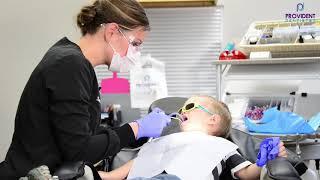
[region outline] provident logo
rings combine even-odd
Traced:
[[[305,7],[304,3],[298,3],[296,6],[296,12],[294,13],[289,13],[285,14],[285,17],[286,21],[291,22],[314,22],[316,18],[316,14],[314,13],[308,13],[304,12]]]

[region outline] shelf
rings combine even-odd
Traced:
[[[246,84],[250,85],[251,81],[261,82],[259,86],[268,89],[265,84],[271,84],[271,86],[277,82],[281,84],[297,83],[303,80],[320,80],[320,74],[318,70],[320,67],[320,57],[316,56],[317,57],[300,57],[274,58],[254,60],[249,59],[243,60],[217,60],[212,63],[216,66],[217,76],[217,97],[219,100],[223,100],[223,89],[227,87],[225,83],[228,81],[232,83],[238,82],[242,82]]]
[[[247,75],[229,75],[229,77],[225,77],[225,80],[253,80],[257,81],[268,80],[303,80],[307,80],[320,79],[320,77],[318,74],[314,75],[285,75],[281,76],[277,75],[259,74],[260,75],[255,75],[254,77]]]
[[[250,59],[238,60],[217,60],[212,63],[215,65],[252,65],[267,64],[265,65],[272,64],[289,64],[308,63],[320,63],[320,57],[299,57],[297,58],[278,58],[264,59],[254,60]]]
[[[302,64],[300,60],[299,63],[294,63],[288,62],[290,63],[268,64],[241,64],[243,65],[238,64],[234,65],[235,64],[219,65],[220,66],[230,66],[230,68],[224,71],[224,79],[229,80],[295,80],[316,79],[320,79],[320,72],[314,69],[320,67],[320,60],[319,63],[309,61],[305,61]]]

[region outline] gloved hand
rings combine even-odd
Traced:
[[[280,138],[278,137],[274,137],[270,138],[266,138],[261,142],[260,147],[259,154],[258,152],[257,159],[257,163],[256,161],[257,166],[261,167],[266,164],[269,160],[273,160],[274,159],[278,156],[279,152],[279,146]]]
[[[164,113],[160,108],[154,108],[152,112],[136,121],[138,124],[138,130],[137,139],[141,138],[142,137],[152,137],[156,138],[161,136],[160,135],[164,127],[165,127],[170,123],[171,119],[171,118]]]

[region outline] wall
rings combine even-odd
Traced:
[[[84,0],[67,1],[63,0],[32,0],[24,1],[2,0],[0,8],[0,37],[1,41],[0,48],[0,80],[1,84],[0,99],[0,162],[4,158],[11,141],[14,125],[14,117],[19,99],[25,85],[32,71],[41,59],[48,48],[56,41],[64,36],[68,36],[72,39],[76,40],[80,34],[77,30],[75,21],[77,12],[84,3],[88,2]]]
[[[305,9],[304,13],[316,13],[317,18],[320,18],[320,1],[310,0],[270,0],[266,1],[260,0],[218,0],[218,5],[224,5],[224,16],[223,35],[223,39],[224,45],[230,41],[240,42],[240,41],[244,34],[247,30],[249,25],[254,21],[282,20],[285,20],[285,13],[295,13],[297,3],[304,3]]]

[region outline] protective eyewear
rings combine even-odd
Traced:
[[[179,109],[178,113],[181,114],[187,112],[189,112],[197,108],[198,109],[199,109],[211,115],[213,115],[215,114],[211,112],[207,109],[199,104],[195,103],[191,103],[187,104],[181,108]]]
[[[134,47],[135,47],[137,51],[141,51],[143,48],[142,41],[139,40],[137,41],[134,40],[134,37],[130,36],[133,38],[128,38],[119,27],[119,31],[128,42],[130,44]]]

